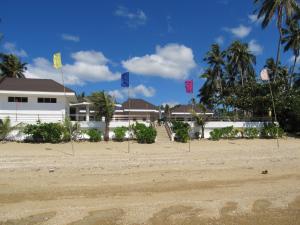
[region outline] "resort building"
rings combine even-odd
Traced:
[[[34,123],[38,120],[42,122],[56,122],[63,121],[65,117],[69,112],[69,103],[76,101],[76,96],[74,91],[65,87],[51,79],[31,79],[9,78],[4,78],[0,80],[0,119],[9,117],[12,123]]]
[[[170,109],[169,115],[165,115],[172,120],[183,121],[191,121],[192,119],[192,113],[194,110],[196,114],[200,115],[204,115],[211,117],[213,116],[213,112],[209,110],[205,111],[207,112],[202,111],[199,107],[192,107],[194,106],[190,104],[188,105],[177,105]]]

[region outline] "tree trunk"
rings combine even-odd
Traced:
[[[202,125],[201,128],[201,139],[204,139],[204,125]]]
[[[277,25],[279,33],[279,37],[277,49],[276,63],[275,66],[274,76],[273,80],[275,81],[276,79],[278,67],[279,62],[280,58],[281,43],[282,39],[282,7],[280,7],[280,9],[278,11],[278,18]]]
[[[107,120],[105,123],[105,128],[104,141],[109,141],[109,123]]]

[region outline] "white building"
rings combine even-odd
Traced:
[[[75,92],[50,79],[26,79],[8,78],[0,79],[0,119],[9,117],[13,125],[20,122],[27,123],[34,123],[39,120],[42,122],[58,122],[63,120],[69,111],[69,103],[76,100]]]

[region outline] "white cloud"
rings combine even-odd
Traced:
[[[145,25],[147,21],[147,17],[143,10],[138,9],[136,12],[130,12],[127,8],[123,6],[119,6],[114,13],[114,15],[121,17],[126,18],[126,24],[130,27],[135,28],[142,25]]]
[[[113,81],[120,79],[120,73],[113,73],[108,66],[107,63],[109,61],[101,52],[97,52],[92,50],[93,51],[81,51],[71,54],[71,56],[75,61],[71,64],[65,64],[62,69],[64,74],[65,84],[74,85],[83,85],[87,82]],[[41,58],[35,58],[32,63],[27,66],[27,70],[25,76],[29,78],[50,78],[55,80],[61,83],[61,77],[57,70],[54,69],[52,63],[47,59],[39,57]]]
[[[224,43],[224,37],[222,36],[220,36],[215,39],[216,43],[220,44],[218,45],[223,45]]]
[[[295,57],[296,56],[292,56],[293,57],[290,57],[289,61],[292,65],[294,63]],[[296,61],[296,64],[299,65],[300,63],[300,57],[298,57]]]
[[[4,50],[8,51],[6,52],[12,54],[13,54],[19,57],[27,57],[28,55],[26,51],[22,49],[18,49],[16,48],[16,44],[14,43],[9,42],[5,42],[3,46]]]
[[[248,16],[248,17],[251,23],[253,23],[257,25],[261,24],[263,20],[263,17],[260,18],[259,19],[257,14],[251,14],[249,15]]]
[[[252,40],[249,42],[248,47],[250,51],[251,52],[255,55],[261,55],[263,51],[263,47],[257,43],[257,41],[253,39],[254,40]]]
[[[224,30],[229,32],[233,34],[236,37],[240,38],[244,38],[249,35],[252,29],[253,28],[242,25],[237,26],[239,27],[229,28],[224,28]]]
[[[141,75],[150,76],[159,76],[165,78],[178,79],[186,79],[192,69],[196,67],[196,63],[195,63],[192,49],[187,47],[183,45],[175,44],[169,44],[163,47],[157,46],[155,54],[147,55],[140,57],[134,57],[122,62],[123,67],[127,69],[130,72]]]
[[[134,98],[141,95],[145,97],[152,97],[155,95],[156,91],[153,87],[147,87],[143,85],[140,84],[140,85],[134,87],[130,87],[129,89],[130,97],[132,97]],[[125,89],[117,90],[112,90],[107,93],[114,97],[120,100],[124,99],[127,97],[128,93],[128,89],[126,87]]]
[[[68,41],[79,42],[80,41],[80,37],[78,36],[73,35],[69,34],[62,34],[61,37],[62,39]]]

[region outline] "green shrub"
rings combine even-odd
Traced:
[[[175,140],[179,142],[186,143],[189,139],[189,129],[190,127],[188,123],[186,123],[179,121],[173,121],[172,124],[172,129],[174,133],[175,131]]]
[[[39,123],[39,122],[36,124],[32,124],[26,125],[23,132],[28,135],[31,136],[34,142],[45,142],[56,143],[61,142],[64,129],[64,127],[59,123]]]
[[[217,129],[213,129],[210,133],[210,138],[213,140],[217,140],[221,139],[222,135],[222,130],[219,128],[215,128]]]
[[[125,127],[118,127],[114,129],[114,133],[115,135],[114,139],[117,141],[121,141],[119,142],[123,141],[127,130],[129,129]]]
[[[256,128],[245,128],[243,133],[244,135],[244,137],[252,139],[254,138],[258,138],[259,136],[259,130]]]
[[[102,135],[101,131],[100,131],[96,129],[91,129],[87,130],[86,134],[89,135],[89,141],[94,142],[98,142],[102,140]]]
[[[154,143],[157,133],[155,128],[151,126],[149,127],[146,126],[146,125],[139,123],[135,123],[137,124],[133,125],[133,130],[138,143],[148,143],[146,144]]]
[[[265,138],[276,138],[277,136],[277,131],[278,133],[278,137],[282,137],[284,133],[283,129],[279,127],[273,123],[271,124],[265,124],[262,130],[261,131],[261,136]]]

